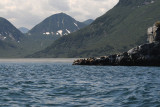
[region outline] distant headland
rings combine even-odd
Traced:
[[[119,66],[160,66],[160,21],[157,21],[153,26],[148,28],[147,32],[148,38],[148,42],[150,43],[146,43],[139,46],[133,48],[126,52],[119,54],[115,54],[107,56],[103,56],[98,58],[92,57],[93,58],[81,59],[75,60],[73,63],[73,65],[99,65],[106,66],[104,65]]]

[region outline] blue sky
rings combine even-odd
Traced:
[[[7,19],[18,28],[21,27],[26,27],[30,29],[31,28],[43,20],[47,17],[54,14],[58,13],[63,12],[71,16],[77,20],[79,21],[83,21],[91,18],[94,19],[102,15],[108,11],[110,9],[117,4],[119,0],[3,0],[3,2],[0,2],[0,17],[3,17]]]

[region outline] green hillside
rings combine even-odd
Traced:
[[[143,44],[143,43],[147,42],[147,37],[146,32],[148,27],[152,26],[155,21],[160,20],[160,16],[159,12],[160,8],[160,1],[158,0],[120,0],[118,4],[112,9],[102,16],[98,18],[89,26],[70,35],[62,37],[56,41],[50,46],[44,50],[29,56],[30,57],[88,57],[106,55],[113,53],[117,53],[125,51],[137,45]]]
[[[1,17],[0,18],[0,58],[18,58],[23,57],[29,54],[32,54],[45,48],[53,43],[53,41],[59,38],[59,36],[55,36],[49,35],[45,36],[45,35],[32,35],[23,34],[11,23],[6,19]]]
[[[50,36],[47,37],[38,35],[40,36],[37,37],[36,35],[31,36],[33,37],[24,36],[19,43],[12,41],[1,41],[0,39],[0,58],[22,58],[29,54],[32,54],[36,52],[46,48],[48,46],[53,43],[53,41],[57,39],[55,36],[54,38]]]
[[[45,36],[43,35],[39,35],[33,34],[35,35],[25,35],[25,36],[22,40],[22,42],[18,44],[18,47],[22,48],[21,49],[19,53],[19,57],[24,57],[29,54],[32,54],[36,52],[46,48],[48,46],[52,44],[55,40],[59,38],[59,36],[55,36],[49,35]]]

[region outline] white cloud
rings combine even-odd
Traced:
[[[70,9],[69,5],[69,1],[67,0],[48,0],[49,5],[52,7],[61,11],[69,11]]]
[[[0,15],[5,18],[12,22],[17,28],[20,27],[25,26],[23,27],[31,28],[49,16],[57,13],[62,12],[66,13],[76,19],[76,20],[83,21],[90,18],[94,19],[100,16],[113,7],[119,0],[3,0],[3,2],[0,2]]]

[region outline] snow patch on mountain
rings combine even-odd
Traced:
[[[50,35],[50,32],[46,32],[46,35]]]
[[[4,40],[8,37],[3,36],[0,34],[0,40]]]
[[[63,35],[63,31],[62,30],[58,30],[57,33],[61,35],[62,37]]]
[[[68,33],[63,34],[66,35],[68,35]]]
[[[66,30],[68,33],[69,35],[71,33],[67,28]]]
[[[78,25],[75,23],[73,24],[79,29]]]
[[[48,35],[52,34],[52,32],[50,33],[51,32],[46,32],[42,34],[44,35]]]
[[[9,36],[14,42],[15,40],[15,39],[13,35],[11,34],[9,34]]]

